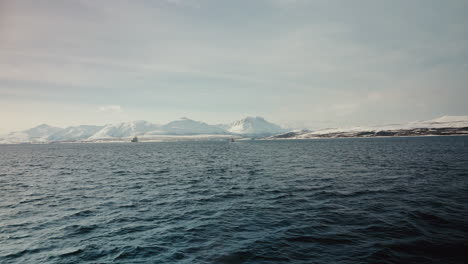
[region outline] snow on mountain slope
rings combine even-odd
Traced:
[[[193,120],[186,118],[181,118],[181,119],[170,122],[167,124],[160,127],[160,133],[164,133],[169,135],[176,134],[180,135],[201,134],[224,134],[225,130],[219,127],[212,125],[207,124],[203,122]]]
[[[13,132],[9,134],[4,138],[0,139],[0,143],[38,143],[47,142],[49,136],[63,130],[63,128],[53,127],[46,124],[43,124],[27,130],[17,132]]]
[[[268,122],[264,118],[260,117],[248,117],[241,120],[232,123],[226,127],[226,130],[231,133],[237,134],[252,135],[271,135],[281,133],[286,131],[286,130],[275,124]]]
[[[54,127],[50,126],[46,124],[43,124],[36,127],[23,131],[24,133],[28,134],[29,137],[34,138],[41,138],[46,137],[52,134],[62,130],[64,128]]]
[[[282,135],[278,135],[278,138],[298,138],[296,139],[319,137],[319,136],[339,134],[350,136],[362,132],[370,132],[393,131],[399,131],[417,129],[430,129],[453,128],[461,128],[468,127],[468,116],[444,116],[431,120],[410,122],[402,124],[395,124],[375,126],[357,126],[353,127],[331,128],[324,129],[313,131],[297,131],[286,133]]]
[[[113,125],[112,124],[104,126],[104,127],[88,138],[88,139],[93,140],[93,139],[110,138],[131,137],[137,135],[141,135],[153,130],[156,130],[160,127],[147,121],[134,121],[130,122],[126,122]]]
[[[445,116],[435,119],[423,121],[418,121],[410,122],[402,124],[397,124],[374,126],[361,126],[342,128],[334,128],[326,129],[310,132],[312,134],[324,134],[342,132],[351,132],[374,131],[378,131],[401,130],[407,129],[428,128],[449,128],[468,127],[468,116]]]
[[[448,127],[468,127],[468,116],[442,116],[442,117],[430,120],[420,122],[421,124],[422,125],[431,127],[435,128]]]
[[[68,127],[55,133],[48,137],[49,142],[50,141],[64,141],[79,140],[88,138],[92,136],[104,127],[102,126],[80,125],[82,126]]]

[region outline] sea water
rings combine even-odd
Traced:
[[[468,137],[418,137],[414,138],[376,138],[269,141],[141,143],[17,145],[0,145],[0,263],[461,263],[466,262],[468,227]]]

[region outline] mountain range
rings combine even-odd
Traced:
[[[38,126],[27,130],[17,132],[13,132],[1,138],[0,143],[4,144],[25,143],[75,142],[95,142],[128,141],[129,137],[137,136],[144,140],[153,141],[173,139],[186,139],[190,138],[195,139],[199,138],[206,139],[210,136],[214,138],[245,137],[251,137],[255,138],[264,137],[286,132],[282,127],[267,121],[261,117],[247,117],[229,124],[212,125],[202,122],[183,117],[178,120],[172,121],[164,125],[160,125],[144,121],[135,121],[99,126],[82,125],[64,128],[55,127],[44,124]]]
[[[85,125],[63,128],[55,127],[44,124],[22,131],[12,133],[0,138],[0,144],[34,143],[71,142],[128,142],[130,138],[137,136],[144,141],[205,140],[220,139],[224,140],[232,137],[241,138],[252,138],[273,140],[278,139],[300,139],[323,138],[407,136],[436,135],[468,135],[468,116],[445,116],[431,120],[411,122],[407,123],[376,126],[363,126],[336,128],[329,128],[312,131],[306,130],[289,131],[260,117],[249,117],[227,124],[212,125],[187,118],[183,118],[161,125],[145,121],[136,121],[100,126]]]

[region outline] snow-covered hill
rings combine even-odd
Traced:
[[[301,139],[325,137],[360,137],[383,136],[406,136],[429,135],[443,135],[468,134],[468,116],[444,116],[436,119],[421,121],[417,121],[401,124],[396,124],[376,126],[362,126],[338,128],[330,128],[313,131],[304,130],[302,131],[293,131],[286,133],[273,136],[269,138],[276,139]]]
[[[230,133],[236,134],[249,135],[271,135],[285,132],[286,130],[275,124],[268,122],[264,118],[260,117],[247,117],[237,121],[230,124],[226,126],[226,131]]]
[[[429,127],[433,128],[452,127],[468,127],[468,116],[442,116],[442,117],[426,121],[419,122],[415,122],[415,126]]]
[[[6,144],[25,143],[45,143],[49,141],[48,138],[52,135],[64,129],[63,128],[53,127],[46,124],[43,124],[27,130],[16,132],[9,133],[8,135],[1,139],[0,138],[0,143]]]

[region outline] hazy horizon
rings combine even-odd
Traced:
[[[468,115],[468,88],[468,1],[442,1],[325,1],[279,0],[244,1],[184,0],[138,1],[19,1],[7,0],[0,3],[0,134],[27,129],[43,123],[61,127],[80,125],[99,125],[137,120],[163,123],[182,117],[214,124],[237,120],[247,116],[259,116],[288,128],[311,128],[398,123],[432,119],[443,116]]]

